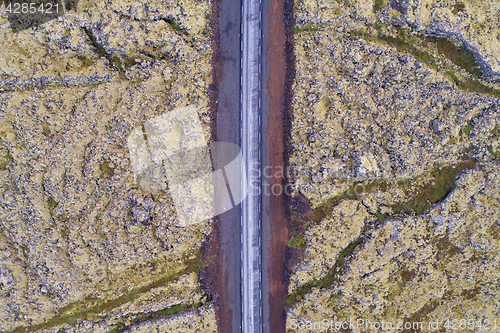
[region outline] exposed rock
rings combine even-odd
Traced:
[[[135,206],[133,207],[132,208],[132,212],[133,218],[134,220],[143,224],[147,224],[150,219],[150,211],[140,206]]]
[[[356,162],[356,168],[355,173],[357,177],[366,177],[372,175],[376,177],[379,173],[379,168],[376,160],[374,155],[369,152],[362,152],[364,153],[356,154],[355,158]]]

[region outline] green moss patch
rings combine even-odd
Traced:
[[[51,197],[49,197],[47,202],[48,204],[48,206],[49,210],[53,210],[56,206],[57,208],[58,202],[56,201]]]
[[[492,238],[496,240],[500,240],[500,226],[496,224],[494,224],[490,226],[487,231],[488,231]]]
[[[500,135],[500,126],[497,122],[494,127],[490,132],[495,138],[499,137]]]
[[[453,244],[449,239],[447,235],[444,237],[435,239],[433,242],[436,247],[437,247],[438,251],[436,255],[436,258],[438,261],[447,259],[459,253],[460,253],[460,249]]]
[[[91,43],[96,49],[98,56],[100,57],[105,56],[103,57],[108,57],[109,55],[102,45],[101,45],[98,43],[96,38],[90,30],[84,27],[82,28],[86,34],[89,38],[91,42]]]
[[[304,236],[302,233],[297,236],[293,237],[288,241],[287,246],[291,248],[304,249],[306,246],[306,242],[304,238]]]
[[[473,128],[473,125],[472,124],[468,124],[461,129],[462,133],[463,133],[467,136],[470,137],[471,132]]]
[[[47,121],[48,120],[43,120],[41,126],[42,124],[42,133],[48,138],[52,137],[51,136],[50,126]]]
[[[475,56],[469,51],[466,48],[463,44],[458,46],[448,40],[444,38],[432,37],[427,37],[431,41],[436,44],[438,52],[442,54],[456,65],[464,69],[475,77],[480,78],[482,71],[479,65],[476,61]]]
[[[178,22],[172,18],[170,19],[165,19],[164,21],[170,25],[173,29],[183,35],[186,35],[187,37],[188,33],[187,31],[184,27],[183,29]]]
[[[495,159],[500,159],[500,150],[496,151],[494,150],[492,146],[488,146],[487,149],[487,150],[494,158]]]
[[[301,26],[295,26],[294,29],[294,33],[297,34],[303,32],[312,32],[317,31],[323,28],[324,26],[319,24],[311,23],[307,23]]]
[[[125,69],[127,69],[135,65],[136,63],[135,58],[133,57],[127,57],[124,61],[124,65]]]
[[[99,168],[102,173],[103,174],[107,176],[113,176],[114,174],[114,168],[111,168],[109,165],[109,163],[105,158],[101,163]]]
[[[455,186],[456,179],[460,173],[467,169],[474,168],[477,162],[473,160],[469,160],[460,163],[454,166],[444,166],[436,165],[430,175],[430,179],[420,186],[410,186],[406,190],[408,195],[411,199],[405,202],[400,203],[393,206],[394,211],[398,213],[413,213],[417,215],[422,214],[429,209],[432,205],[443,201],[450,192]],[[407,187],[409,182],[400,182],[399,186],[403,188]]]
[[[373,12],[375,13],[379,11],[383,8],[384,4],[384,0],[375,0],[374,3],[373,8]]]
[[[86,57],[84,56],[79,55],[77,58],[81,63],[80,69],[84,69],[89,67],[93,65],[94,64],[94,60]]]
[[[387,218],[391,218],[393,217],[392,215],[388,215],[380,213],[376,213],[377,219],[379,223],[384,222]]]
[[[465,8],[466,8],[464,3],[462,2],[456,2],[452,7],[452,13],[456,15],[457,15],[461,12],[465,12]]]
[[[376,179],[368,183],[357,182],[352,185],[347,191],[328,200],[322,205],[317,207],[314,211],[314,222],[318,223],[325,217],[331,213],[333,209],[341,200],[345,199],[349,199],[354,200],[359,199],[362,193],[367,193],[379,190],[383,191],[387,190],[388,184],[378,179]]]
[[[2,149],[0,152],[0,168],[1,170],[5,170],[12,160],[12,157],[10,153],[7,149]]]

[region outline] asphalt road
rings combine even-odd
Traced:
[[[218,96],[216,124],[216,140],[220,142],[230,142],[240,145],[240,92],[241,70],[240,58],[241,0],[219,0],[218,19],[217,23],[219,52],[217,62],[218,70],[217,88]],[[220,248],[219,253],[218,291],[220,300],[219,309],[219,332],[241,332],[241,264],[240,249],[241,245],[240,238],[241,232],[240,228],[241,206],[238,205],[232,209],[218,216],[218,228]]]
[[[261,209],[262,205],[261,154],[261,47],[262,33],[261,29],[262,19],[261,4],[260,0],[242,0],[241,65],[241,145],[243,161],[242,176],[242,189],[247,195],[241,207],[241,280],[242,318],[242,331],[246,333],[262,333],[262,314],[261,227],[262,216]]]

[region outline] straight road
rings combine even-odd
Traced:
[[[283,0],[239,0],[218,0],[216,12],[218,16],[216,40],[217,48],[214,71],[218,94],[217,101],[216,140],[220,142],[232,142],[241,145],[246,179],[242,187],[250,193],[242,204],[218,217],[218,231],[220,243],[218,279],[219,302],[218,306],[219,332],[284,332],[284,321],[282,295],[277,295],[275,285],[284,286],[284,258],[273,257],[271,262],[268,258],[272,251],[284,256],[284,246],[274,246],[272,239],[281,239],[284,231],[286,246],[286,229],[278,222],[278,228],[272,228],[270,215],[273,211],[282,218],[284,214],[273,205],[273,200],[281,203],[282,199],[261,195],[263,184],[280,183],[281,179],[262,179],[259,172],[263,165],[283,165],[273,156],[281,156],[280,152],[272,149],[282,147],[281,128],[283,122],[281,116],[282,92],[271,91],[268,87],[277,87],[283,91],[284,55],[274,50],[283,50],[284,37],[278,33],[279,44],[267,40],[276,34],[276,29],[283,21]],[[270,66],[270,62],[274,57],[277,62]]]
[[[262,313],[261,228],[262,214],[261,209],[262,205],[261,154],[261,64],[262,16],[260,0],[242,0],[241,30],[241,141],[243,162],[242,175],[242,191],[247,195],[241,206],[241,273],[242,329],[243,333],[261,333],[263,328]]]

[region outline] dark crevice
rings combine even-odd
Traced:
[[[210,297],[205,294],[201,301],[196,303],[185,305],[179,304],[153,312],[148,313],[144,313],[134,314],[135,318],[131,319],[127,317],[121,319],[125,320],[129,323],[126,325],[122,322],[115,324],[115,328],[106,333],[121,333],[133,328],[133,326],[150,321],[152,321],[163,318],[180,313],[186,311],[198,308],[212,301]]]
[[[96,38],[90,29],[86,28],[87,27],[82,27],[82,28],[90,40],[92,45],[96,48],[96,52],[100,58],[104,56],[108,60],[111,65],[115,65],[119,71],[120,75],[124,75],[124,70],[120,58],[106,51],[102,45],[98,43]]]
[[[365,234],[368,231],[369,227],[365,225],[364,231],[361,236],[358,237],[340,252],[333,267],[329,270],[326,276],[321,279],[317,280],[312,280],[301,286],[295,291],[287,296],[286,301],[286,306],[287,308],[291,306],[295,303],[300,301],[304,295],[308,293],[311,289],[315,287],[322,288],[328,288],[332,286],[338,278],[339,275],[344,271],[346,267],[345,263],[352,255],[354,251],[367,237]]]

